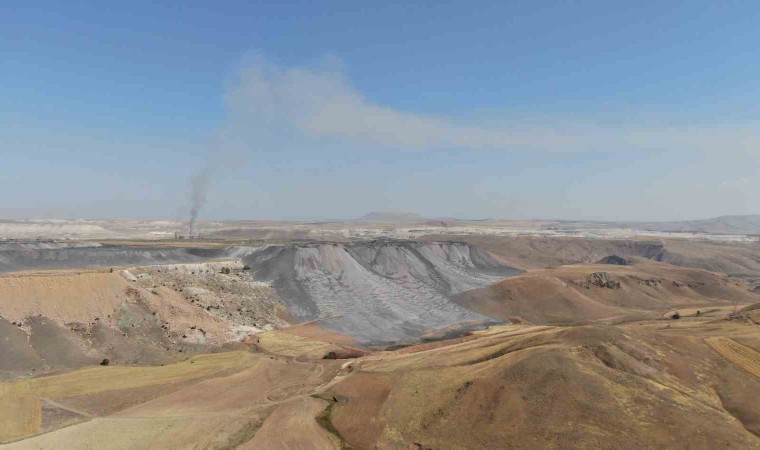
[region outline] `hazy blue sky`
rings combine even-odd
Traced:
[[[0,217],[185,217],[190,207],[190,178],[204,170],[212,175],[203,218],[350,218],[372,210],[411,211],[433,216],[598,219],[685,219],[760,212],[760,5],[754,1],[550,2],[386,2],[177,2],[163,7],[152,2],[0,2]]]

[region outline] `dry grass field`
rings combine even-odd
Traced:
[[[759,429],[760,411],[753,403],[760,381],[748,373],[730,368],[701,341],[702,329],[717,327],[706,319],[697,326],[682,329],[678,335],[669,335],[671,329],[649,328],[637,324],[629,326],[584,326],[543,329],[519,334],[508,332],[488,334],[472,340],[418,352],[385,355],[362,363],[352,376],[332,388],[330,394],[345,399],[333,408],[332,421],[339,434],[358,448],[399,449],[418,444],[424,448],[470,449],[475,448],[760,448]],[[758,334],[746,324],[739,329],[727,322],[728,333]]]
[[[235,351],[197,356],[180,363],[155,367],[96,367],[0,385],[3,401],[0,410],[3,425],[0,439],[4,442],[16,441],[7,448],[232,448],[251,439],[266,417],[273,413],[273,424],[267,426],[272,439],[283,438],[276,430],[283,426],[299,429],[304,424],[304,431],[330,442],[335,440],[313,420],[316,414],[323,410],[325,402],[308,396],[335,376],[340,363],[336,361],[303,362],[292,359],[256,354],[245,351]],[[61,429],[46,421],[57,416],[43,410],[43,404],[53,405],[57,409],[77,416],[77,420],[66,422]]]
[[[704,339],[710,346],[737,366],[745,370],[756,377],[760,378],[760,353],[727,337],[713,337]]]
[[[425,448],[526,448],[571,446],[575,448],[681,448],[687,441],[690,448],[760,448],[760,413],[753,399],[760,386],[757,370],[757,350],[746,344],[759,336],[755,325],[745,320],[729,320],[730,309],[678,320],[655,318],[615,325],[540,326],[500,325],[461,337],[388,351],[368,352],[357,358],[337,361],[320,359],[332,345],[280,332],[264,333],[253,347],[258,352],[238,351],[200,355],[179,363],[153,367],[93,367],[65,373],[0,384],[2,436],[7,448],[31,449],[132,448],[192,448],[337,449],[342,447],[390,449]]]

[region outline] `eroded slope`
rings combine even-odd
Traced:
[[[254,279],[271,282],[297,322],[321,319],[320,324],[328,329],[349,335],[364,343],[383,343],[417,338],[428,331],[464,323],[488,321],[486,317],[463,308],[450,300],[452,296],[463,291],[488,285],[506,276],[518,273],[490,254],[468,245],[456,243],[428,243],[381,241],[347,245],[327,244],[272,246],[258,251],[244,258],[245,263],[250,266]]]
[[[348,443],[359,448],[397,449],[416,448],[529,448],[596,448],[605,449],[648,448],[760,448],[759,430],[760,409],[749,400],[760,388],[760,380],[748,372],[734,368],[702,341],[700,328],[672,330],[663,325],[656,327],[585,326],[521,332],[508,330],[432,349],[399,353],[366,361],[348,378],[329,391],[338,400],[331,412],[332,424]],[[728,332],[743,335],[758,332],[748,327],[734,329],[730,325],[711,325],[712,333]]]
[[[646,317],[657,311],[664,312],[689,306],[702,307],[738,304],[749,304],[757,302],[760,296],[726,277],[702,270],[683,268],[638,258],[631,265],[623,266],[613,264],[571,265],[552,269],[534,270],[506,279],[486,288],[466,292],[456,298],[462,305],[486,315],[504,320],[519,318],[534,323],[570,323],[637,316]]]

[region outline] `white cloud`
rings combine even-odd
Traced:
[[[246,68],[241,72],[239,83],[228,94],[228,101],[232,110],[251,119],[264,122],[270,125],[284,125],[294,128],[308,136],[344,139],[357,143],[408,148],[441,148],[462,147],[482,149],[487,148],[508,148],[520,145],[560,146],[567,137],[554,135],[547,131],[540,135],[515,131],[487,128],[463,124],[452,118],[409,113],[375,104],[353,88],[341,72],[333,70],[320,70],[301,68],[280,68],[267,63],[260,63]]]
[[[648,151],[681,150],[758,152],[760,148],[760,128],[754,124],[668,127],[664,126],[626,126],[616,127],[581,124],[566,126],[572,119],[527,127],[504,120],[502,126],[472,124],[459,117],[428,115],[402,111],[375,103],[353,87],[340,69],[330,68],[280,67],[260,59],[242,68],[237,84],[228,92],[227,99],[232,115],[244,126],[274,129],[312,139],[329,138],[357,145],[417,149],[465,148],[516,151],[546,150],[553,151]],[[488,123],[500,123],[492,119]]]

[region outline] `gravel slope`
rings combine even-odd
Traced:
[[[348,245],[327,244],[270,246],[243,258],[255,280],[271,282],[295,319],[300,322],[322,318],[321,325],[331,330],[349,335],[366,344],[377,344],[418,338],[426,332],[468,322],[481,322],[491,320],[451,302],[451,296],[464,291],[488,285],[504,277],[518,273],[491,255],[469,245],[458,243],[428,243],[389,241],[372,241]]]
[[[0,244],[0,272],[40,269],[77,269],[119,266],[134,266],[196,262],[206,259],[226,257],[228,253],[234,254],[240,250],[236,248],[212,248],[131,246],[91,244],[43,243]]]

